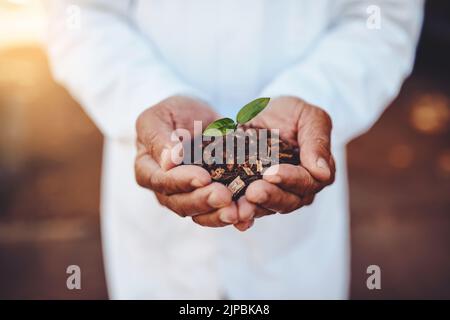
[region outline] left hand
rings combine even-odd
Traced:
[[[300,165],[281,164],[269,168],[265,173],[262,180],[256,181],[250,184],[246,191],[245,196],[238,201],[239,223],[235,224],[236,228],[243,231],[252,225],[255,218],[278,212],[283,213],[288,213],[313,202],[315,194],[334,181],[335,173],[335,163],[330,150],[330,138],[332,127],[331,119],[325,111],[302,100],[294,97],[279,97],[271,100],[267,108],[251,121],[250,125],[257,128],[280,129],[280,139],[300,148]]]
[[[139,117],[136,124],[137,134],[137,154],[135,162],[135,173],[138,184],[143,187],[152,190],[160,203],[182,217],[190,216],[196,224],[211,227],[219,227],[236,223],[238,216],[236,203],[232,202],[232,195],[229,189],[221,184],[212,182],[208,171],[198,166],[192,165],[177,166],[173,157],[174,151],[179,142],[171,139],[173,131],[180,128],[187,129],[193,136],[194,132],[194,121],[201,121],[205,123],[210,123],[218,117],[211,107],[201,100],[185,96],[172,96],[145,110]]]

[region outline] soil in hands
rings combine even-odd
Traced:
[[[238,200],[245,192],[250,183],[262,178],[265,171],[272,163],[275,158],[279,164],[288,164],[299,165],[299,150],[297,146],[292,146],[276,137],[271,137],[270,132],[268,130],[266,144],[262,148],[267,148],[267,152],[257,152],[260,150],[260,131],[257,129],[245,129],[245,134],[243,129],[239,129],[225,137],[212,137],[210,141],[201,141],[196,147],[194,142],[191,143],[191,149],[200,148],[203,155],[201,163],[194,161],[194,152],[191,152],[191,163],[201,166],[209,172],[213,182],[218,182],[228,187],[233,195],[233,200]],[[221,161],[216,161],[215,148],[218,144],[222,144],[222,154]],[[237,147],[240,142],[241,147],[245,142],[245,153],[237,151]],[[235,140],[232,146],[227,149],[227,143],[230,143],[231,139]]]

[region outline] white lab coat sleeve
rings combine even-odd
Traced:
[[[333,120],[333,140],[345,143],[371,127],[381,114],[386,106],[396,97],[404,80],[410,73],[413,66],[416,46],[421,28],[423,16],[423,0],[371,0],[367,1],[355,0],[332,1],[330,25],[307,55],[280,73],[262,91],[262,96],[272,96],[289,95],[299,97],[326,110]],[[376,30],[376,12],[379,8],[380,28]]]
[[[143,110],[172,95],[184,94],[207,99],[199,92],[185,83],[161,60],[151,42],[138,29],[131,20],[133,0],[72,0],[68,1],[56,0],[49,3],[48,53],[52,72],[56,80],[65,86],[68,90],[80,103],[106,137],[116,139],[133,139],[135,135],[135,120]]]

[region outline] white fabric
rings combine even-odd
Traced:
[[[110,297],[115,298],[267,298],[322,298],[339,299],[348,297],[349,267],[349,233],[345,149],[345,143],[370,127],[397,93],[413,64],[415,48],[421,24],[423,4],[421,0],[309,0],[245,0],[144,0],[140,1],[122,0],[66,1],[56,0],[50,7],[49,54],[54,75],[82,105],[105,135],[101,214],[105,263]],[[233,116],[243,104],[259,96],[295,95],[320,106],[330,113],[334,126],[333,139],[337,170],[336,183],[319,193],[313,205],[288,215],[276,215],[257,220],[253,228],[243,234],[230,227],[221,229],[205,229],[175,215],[159,205],[150,191],[138,187],[134,179],[134,125],[137,115],[146,108],[173,94],[189,94],[208,100],[223,116]],[[367,28],[368,10],[372,4],[380,7],[381,29]],[[68,5],[80,6],[80,28],[67,27],[72,18]]]

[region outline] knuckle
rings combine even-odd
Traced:
[[[296,199],[291,199],[293,200],[289,202],[287,207],[285,211],[281,213],[289,213],[298,209],[303,206],[300,198],[296,197],[294,198]]]
[[[148,181],[141,176],[140,175],[136,175],[135,179],[136,179],[137,184],[141,187],[150,189],[149,186],[149,185]]]
[[[302,193],[305,195],[309,195],[314,193],[315,191],[315,182],[313,177],[309,174],[307,174],[304,179],[304,183],[302,187],[301,193]]]
[[[189,216],[189,213],[186,207],[186,206],[180,204],[179,200],[176,200],[176,198],[172,198],[171,205],[171,209],[181,217],[184,217]]]
[[[156,194],[157,201],[158,199],[159,204],[165,207],[167,207],[167,202],[165,196],[158,193],[154,193]]]
[[[332,120],[329,114],[324,110],[320,108],[317,108],[317,112],[318,116],[322,119],[323,122],[326,126],[331,128],[332,126]]]
[[[320,188],[320,186],[316,181],[311,175],[308,175],[307,190],[306,194],[311,195],[316,193]]]
[[[136,130],[139,134],[140,130],[144,127],[145,122],[145,118],[146,118],[149,111],[150,110],[146,110],[139,114],[139,115],[136,121]]]
[[[153,190],[164,194],[164,193],[161,187],[161,183],[160,179],[157,174],[152,174],[149,178],[149,179],[150,188]]]
[[[135,168],[135,177],[136,183],[140,186],[144,188],[148,188],[149,186],[149,184],[147,180],[144,176],[140,171],[138,167],[136,165]]]
[[[158,174],[154,173],[150,178],[150,182],[152,190],[159,192],[167,196],[171,195],[172,193],[172,189],[169,183],[169,180],[163,175],[165,174]]]
[[[311,205],[313,203],[315,196],[313,195],[308,195],[310,196],[306,196],[303,200],[303,204],[306,205]]]

